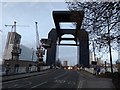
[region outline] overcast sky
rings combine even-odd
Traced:
[[[0,12],[1,10],[2,14],[0,14],[0,20],[2,19],[2,22],[0,21],[0,28],[2,31],[0,34],[0,36],[2,32],[2,41],[0,37],[0,44],[1,44],[2,42],[3,49],[1,50],[0,51],[3,51],[6,41],[7,33],[11,31],[11,27],[5,27],[6,23],[8,25],[12,25],[15,20],[17,23],[17,25],[25,25],[30,27],[16,27],[18,33],[22,35],[21,41],[21,45],[22,44],[30,48],[36,48],[35,25],[36,20],[38,22],[38,26],[39,34],[40,38],[47,38],[48,34],[48,33],[51,29],[55,27],[54,24],[52,15],[52,11],[57,10],[61,11],[64,10],[68,10],[67,6],[68,5],[63,2],[25,2],[2,2],[2,5],[0,2]],[[73,65],[77,63],[77,48],[75,47],[66,47],[60,46],[59,49],[59,55],[60,59],[64,60],[68,60],[70,65]],[[117,58],[117,52],[114,52],[114,57],[113,55],[114,62]],[[2,52],[0,52],[1,56],[3,54],[1,54]],[[0,49],[1,49],[1,45],[0,45]],[[1,7],[2,6],[2,9]]]
[[[11,31],[11,27],[6,27],[3,25],[12,25],[15,20],[17,23],[17,25],[25,25],[30,27],[21,27],[17,26],[16,29],[18,33],[22,35],[21,41],[21,45],[22,44],[30,48],[36,48],[36,41],[35,24],[36,20],[38,22],[38,26],[39,34],[40,38],[47,38],[48,34],[51,29],[55,27],[54,24],[52,15],[52,11],[56,10],[60,10],[60,11],[64,10],[68,10],[67,8],[67,4],[66,4],[63,2],[60,3],[56,2],[51,2],[45,3],[47,2],[33,3],[34,2],[30,3],[31,2],[25,3],[26,2],[20,3],[15,2],[9,3],[4,3],[6,2],[2,3],[2,17],[3,19],[2,23],[3,39],[3,50],[5,45],[7,33]],[[65,47],[61,46],[60,48],[59,46],[59,56],[63,62],[63,60],[68,60],[70,65],[76,64],[77,60],[76,59],[76,47]],[[68,49],[70,53],[68,55]]]

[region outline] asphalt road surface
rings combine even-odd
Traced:
[[[23,88],[27,90],[42,88],[55,88],[53,89],[62,88],[69,88],[78,90],[78,88],[109,88],[109,90],[113,90],[111,89],[114,88],[113,83],[112,85],[112,80],[110,79],[103,78],[99,78],[89,73],[88,73],[85,71],[68,70],[60,69],[58,69],[48,73],[35,76],[24,78],[10,81],[4,82],[2,84],[2,88],[5,89],[9,89],[11,88],[12,90],[16,90],[17,87],[17,89],[19,88]]]
[[[79,80],[79,72],[78,72],[74,70],[69,70],[59,69],[57,70],[56,70],[52,72],[46,74],[40,75],[35,76],[21,79],[15,80],[4,82],[3,81],[2,86],[3,90],[5,88],[11,88],[13,90],[17,88],[23,88],[29,90],[33,88],[78,88]]]

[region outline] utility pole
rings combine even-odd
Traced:
[[[94,70],[95,70],[95,74],[97,75],[97,63],[95,51],[95,45],[93,40],[93,47],[94,59],[96,63]]]
[[[33,62],[34,54],[34,49],[32,47],[32,60]]]
[[[95,49],[95,45],[93,40],[93,47],[94,59],[96,62],[96,58]]]

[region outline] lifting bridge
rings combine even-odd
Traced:
[[[48,34],[48,39],[52,40],[51,41],[51,47],[49,48],[47,48],[47,54],[46,61],[47,65],[54,65],[56,60],[56,47],[58,41],[58,45],[78,46],[79,48],[78,47],[79,54],[78,52],[79,60],[78,65],[80,65],[84,67],[89,67],[89,44],[88,33],[83,29],[81,29],[82,22],[84,17],[84,11],[80,10],[82,11],[53,11],[53,17],[55,25],[55,28],[52,28],[50,32]],[[63,23],[67,23],[71,22],[76,24],[76,28],[74,29],[61,29],[60,25],[61,21]],[[66,40],[74,40],[75,42],[75,44],[60,44],[62,43],[60,42]],[[65,35],[69,34],[70,34],[74,36],[74,38],[64,38],[61,36]]]

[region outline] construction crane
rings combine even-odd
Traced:
[[[44,48],[43,49],[42,44],[40,40],[39,39],[38,29],[37,22],[35,22],[36,26],[36,46],[37,52],[36,50],[37,60],[37,70],[40,71],[40,66],[41,66],[43,62]]]
[[[19,59],[19,54],[21,54],[21,49],[20,46],[18,45],[17,40],[13,40],[13,47],[12,47],[12,52],[11,52],[12,58],[11,58],[12,60],[18,60]],[[15,20],[13,25],[5,25],[6,27],[12,27],[11,33],[10,33],[10,41],[12,38],[14,34],[16,35],[16,21]],[[20,26],[20,27],[22,26],[22,27],[26,27],[25,25],[17,25],[17,26]],[[16,39],[14,35],[14,39]],[[28,27],[28,26],[27,26]]]

